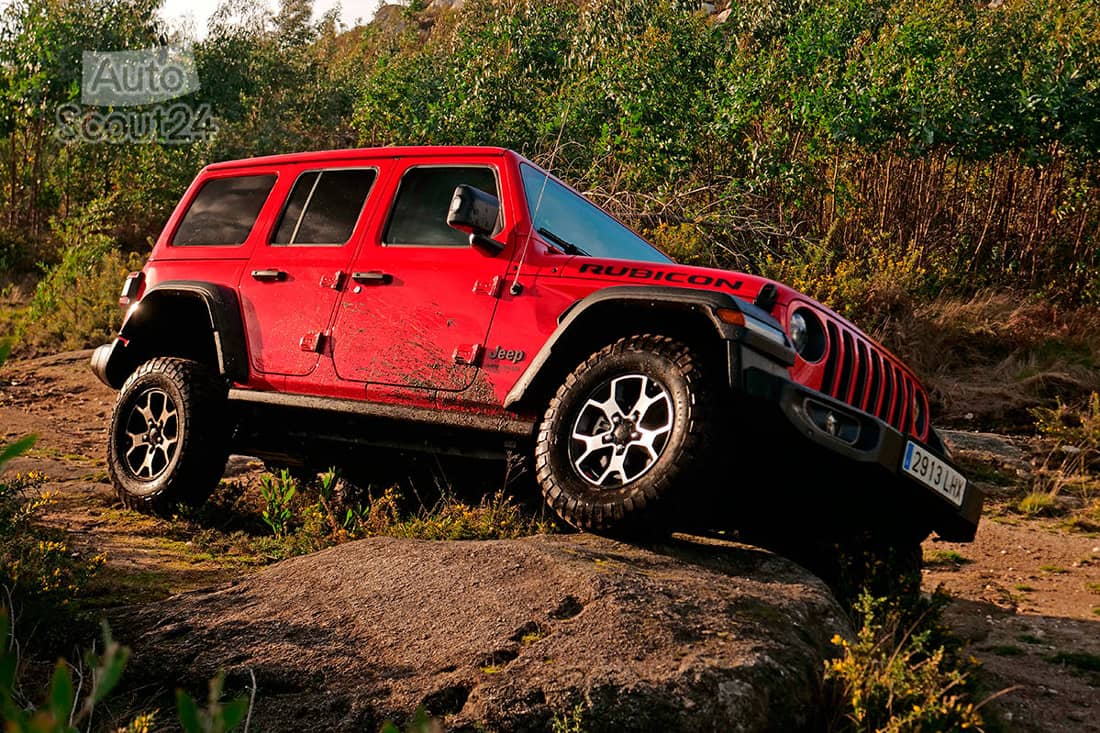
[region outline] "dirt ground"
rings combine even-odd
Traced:
[[[974,544],[927,543],[924,587],[929,591],[941,585],[954,599],[946,617],[957,635],[971,644],[972,653],[982,663],[982,685],[991,692],[1004,692],[991,706],[1006,729],[1029,731],[1100,731],[1100,599],[1100,536],[1064,530],[1056,521],[999,515],[984,520]],[[106,553],[107,561],[92,589],[94,602],[105,608],[163,598],[171,594],[229,581],[254,566],[247,558],[202,552],[164,521],[149,519],[122,509],[114,498],[104,463],[106,431],[115,394],[95,380],[86,365],[91,352],[75,352],[8,364],[0,375],[0,441],[37,432],[36,448],[10,466],[11,471],[43,471],[49,478],[43,489],[57,494],[45,520],[69,532],[71,546],[79,552]],[[998,450],[1012,451],[1011,441],[959,433],[947,436],[958,452]],[[231,472],[248,477],[258,466],[239,460],[231,462]]]

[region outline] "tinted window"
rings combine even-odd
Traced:
[[[376,176],[375,170],[355,169],[304,172],[296,181],[276,229],[272,243],[294,245],[327,244],[340,245],[348,242]]]
[[[535,229],[550,233],[578,248],[582,254],[598,257],[655,262],[672,262],[669,258],[622,224],[579,194],[549,177],[546,173],[524,163],[521,170],[530,213]]]
[[[403,176],[383,240],[386,244],[409,244],[439,246],[464,246],[468,244],[468,235],[451,228],[445,223],[449,205],[455,189],[460,184],[470,185],[499,197],[495,177],[491,169],[483,167],[421,167],[410,169]]]
[[[213,179],[205,183],[192,201],[173,237],[172,244],[178,246],[191,246],[206,245],[211,246],[240,245],[246,240],[266,199],[274,184],[276,176],[272,174]]]

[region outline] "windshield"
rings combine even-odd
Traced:
[[[568,252],[598,257],[664,263],[673,261],[615,219],[572,190],[549,177],[545,172],[525,163],[521,167],[528,205],[534,229],[556,245]]]

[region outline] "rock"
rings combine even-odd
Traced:
[[[459,10],[463,8],[465,4],[465,0],[432,0],[426,7],[427,10],[432,11],[439,11],[448,9]]]
[[[852,633],[843,614],[824,584],[797,566],[765,551],[731,543],[680,539],[647,550],[586,534],[485,542],[430,542],[381,538],[355,542],[276,564],[223,589],[178,595],[160,603],[129,610],[112,624],[134,651],[128,679],[169,689],[181,684],[197,695],[219,668],[227,671],[227,689],[242,693],[254,671],[258,689],[252,728],[265,731],[376,731],[385,719],[403,720],[422,704],[451,730],[549,731],[554,718],[583,705],[585,731],[713,730],[730,731],[803,730],[820,724],[821,674],[832,636]]]

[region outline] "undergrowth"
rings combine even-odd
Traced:
[[[214,552],[234,550],[254,553],[268,562],[311,552],[349,541],[380,536],[428,540],[475,540],[508,539],[554,531],[556,525],[550,520],[529,513],[504,489],[484,496],[476,503],[460,500],[451,489],[444,489],[430,505],[391,486],[383,489],[365,489],[341,478],[333,468],[308,481],[285,470],[260,475],[257,498],[245,482],[223,482],[207,506],[180,517],[200,526],[218,522],[217,528],[190,535],[196,544]]]
[[[895,599],[876,598],[865,592],[855,601],[852,611],[858,627],[854,640],[838,636],[832,640],[840,654],[826,664],[825,678],[835,696],[835,717],[830,728],[840,731],[878,732],[979,730],[984,726],[979,704],[973,703],[974,677],[978,664],[973,658],[964,657],[942,623],[941,614],[947,598],[940,594],[899,605]]]
[[[105,561],[105,556],[83,557],[68,546],[64,533],[43,527],[40,522],[42,512],[54,502],[54,496],[40,489],[47,478],[37,471],[4,474],[5,464],[29,450],[35,442],[35,436],[25,436],[9,444],[0,444],[0,585],[8,591],[8,600],[19,614],[36,621],[36,627],[49,643],[58,642],[64,634],[75,612],[76,602],[87,582]],[[10,352],[6,342],[0,342],[0,367]]]

